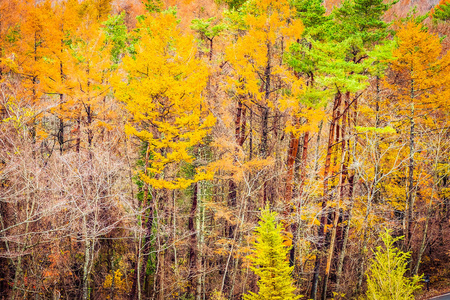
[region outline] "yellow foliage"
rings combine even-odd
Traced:
[[[108,289],[114,288],[116,291],[123,292],[127,292],[128,290],[126,281],[124,275],[120,269],[115,270],[117,271],[111,271],[107,276],[106,274],[105,280],[103,283],[103,288]]]
[[[181,162],[192,163],[195,157],[189,152],[191,148],[201,143],[215,122],[215,118],[208,112],[202,93],[208,78],[208,70],[206,65],[200,60],[196,58],[196,50],[193,37],[182,32],[178,27],[176,17],[171,14],[162,13],[153,15],[147,13],[138,26],[139,42],[136,46],[136,52],[135,57],[127,56],[123,60],[124,77],[116,77],[113,81],[116,91],[116,96],[125,103],[126,109],[132,114],[132,119],[125,129],[127,134],[135,135],[143,141],[148,142],[151,160],[148,170],[140,175],[141,179],[157,189],[184,189],[194,182],[212,179],[212,173],[206,168],[197,170],[197,174],[191,179],[182,178],[175,174],[169,174],[168,166]]]
[[[287,0],[256,0],[251,2],[251,12],[243,16],[247,31],[245,35],[238,36],[238,40],[227,48],[226,57],[234,69],[234,73],[227,80],[227,87],[248,106],[266,107],[272,110],[285,110],[289,109],[295,113],[299,113],[299,97],[304,93],[304,81],[296,76],[291,68],[282,62],[284,53],[291,43],[295,42],[300,38],[303,31],[303,25],[300,19],[295,18],[296,13]],[[276,82],[281,88],[268,87],[265,81]],[[267,88],[271,90],[268,94]]]

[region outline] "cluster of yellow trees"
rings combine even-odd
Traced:
[[[398,1],[368,0],[344,0],[328,12],[321,0],[231,0],[206,3],[192,20],[164,1],[142,0],[140,13],[134,21],[132,3],[119,10],[111,0],[12,0],[0,2],[0,298],[73,299],[242,299],[271,299],[270,283],[264,281],[268,269],[280,266],[277,281],[287,300],[303,295],[313,299],[357,297],[367,290],[380,294],[375,277],[376,259],[383,260],[383,251],[371,252],[383,241],[387,252],[400,256],[402,270],[415,281],[420,273],[429,273],[434,283],[448,278],[448,237],[444,234],[450,225],[449,161],[450,55],[446,47],[450,3],[443,0],[430,17],[412,13],[387,23],[385,15]],[[261,212],[262,206],[278,213]],[[402,297],[411,297],[412,286]]]

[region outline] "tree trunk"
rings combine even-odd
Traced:
[[[325,276],[324,274],[323,286],[322,299],[325,300],[326,299],[328,282],[335,245],[338,223],[340,212],[344,195],[344,184],[347,176],[348,150],[346,141],[347,137],[347,117],[349,109],[349,101],[350,95],[348,91],[346,94],[344,109],[342,117],[342,126],[340,126],[342,143],[338,140],[335,142],[341,144],[341,151],[339,179],[338,187],[337,187],[340,191],[338,194],[338,200],[335,206],[333,215],[334,219],[329,249],[326,263]]]
[[[316,257],[313,275],[311,295],[310,298],[317,300],[317,293],[319,278],[320,269],[322,262],[322,250],[325,243],[325,227],[327,223],[327,216],[326,209],[328,202],[329,198],[328,193],[328,175],[330,170],[332,151],[334,147],[334,136],[337,119],[338,116],[337,111],[340,105],[341,99],[341,95],[339,92],[335,97],[333,108],[332,117],[329,133],[328,144],[324,170],[324,182],[323,184],[324,188],[322,204],[322,210],[320,214],[320,224],[318,232],[317,252]]]
[[[406,209],[407,207],[405,222],[405,235],[404,248],[406,252],[410,249],[412,236],[412,228],[414,205],[415,199],[414,176],[414,167],[415,163],[414,159],[415,149],[415,123],[414,116],[415,112],[414,97],[414,82],[415,81],[411,80],[411,114],[409,118],[410,119],[409,152],[408,177],[408,183],[407,198]]]
[[[83,216],[83,233],[85,241],[85,247],[83,271],[82,290],[82,294],[83,300],[87,300],[90,299],[90,294],[89,285],[90,277],[91,253],[93,245],[90,243],[92,242],[90,238],[89,237],[87,227],[87,217],[84,213]]]
[[[192,203],[189,217],[188,222],[188,229],[190,233],[189,258],[190,263],[189,264],[189,278],[190,284],[188,290],[188,294],[192,295],[197,293],[198,287],[197,288],[198,281],[196,277],[198,276],[198,269],[197,271],[198,263],[198,254],[197,243],[198,245],[197,232],[195,226],[196,217],[197,213],[198,201],[198,183],[193,183],[191,187],[192,187]],[[194,297],[197,298],[197,295]]]
[[[241,148],[245,140],[245,110],[243,110],[243,104],[240,98],[237,104],[237,107],[235,121],[235,143]],[[237,184],[232,177],[228,182],[228,189],[229,187],[228,196],[228,205],[232,208],[236,208],[237,204]],[[230,224],[228,227],[228,237],[233,238],[236,225]],[[231,177],[234,175],[232,172]],[[237,153],[238,149],[235,150]],[[236,162],[236,159],[233,161]]]
[[[138,242],[138,248],[136,254],[135,271],[133,275],[133,282],[132,289],[130,295],[130,300],[141,299],[142,291],[142,282],[143,282],[148,259],[148,254],[146,256],[146,263],[141,265],[141,259],[142,240],[141,235],[139,235]],[[153,205],[151,205],[149,213],[147,218],[147,222],[145,222],[145,215],[141,217],[142,225],[146,223],[146,227],[144,239],[144,248],[148,247],[147,252],[144,249],[144,253],[148,253],[149,249],[150,236],[153,222]],[[144,189],[143,202],[141,207],[145,209],[147,208],[149,196],[149,187],[147,183],[144,183]],[[147,143],[145,158],[144,170],[144,174],[147,175],[148,173],[149,162],[150,152],[150,145]]]
[[[337,266],[336,279],[336,290],[339,294],[341,290],[340,287],[340,283],[342,275],[344,260],[346,253],[346,249],[348,241],[349,232],[351,225],[353,208],[354,204],[353,193],[353,186],[356,175],[354,175],[349,177],[349,187],[350,189],[349,194],[350,202],[350,206],[348,210],[348,216],[347,223],[345,227],[343,237],[342,248],[339,254],[338,267]]]
[[[291,202],[293,194],[293,188],[292,184],[294,172],[294,166],[299,146],[299,138],[295,136],[291,132],[290,142],[288,151],[287,168],[286,182],[285,197],[285,202],[287,205]],[[286,214],[288,213],[286,210]]]
[[[438,183],[437,174],[437,169],[440,157],[440,146],[437,147],[435,158],[434,165],[433,184],[429,202],[426,215],[425,223],[423,231],[422,239],[418,254],[417,261],[411,275],[413,276],[417,275],[420,265],[421,259],[425,250],[428,235],[429,221],[430,221],[433,204],[433,198],[436,192],[436,188]]]

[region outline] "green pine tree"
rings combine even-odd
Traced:
[[[289,267],[288,254],[291,247],[286,245],[287,238],[283,235],[284,227],[276,221],[277,213],[272,212],[267,208],[261,213],[261,219],[259,226],[256,230],[256,240],[254,243],[254,249],[250,259],[252,263],[252,271],[260,277],[258,283],[259,291],[257,294],[252,292],[249,294],[244,295],[243,299],[248,300],[273,300],[277,299],[290,300],[298,299],[301,297],[294,294],[295,289],[291,275],[294,267]]]
[[[378,246],[375,252],[375,256],[372,260],[370,268],[368,269],[367,278],[368,289],[366,295],[369,300],[405,300],[414,299],[413,292],[420,288],[419,282],[421,278],[418,275],[411,278],[405,277],[407,270],[408,261],[410,257],[410,253],[401,251],[393,245],[403,237],[394,238],[390,235],[390,231],[387,230],[380,235],[385,247]]]
[[[311,36],[317,39],[321,39],[326,34],[327,28],[327,24],[331,19],[330,15],[326,15],[326,9],[323,4],[323,0],[293,0],[292,4],[295,8],[297,12],[297,17],[301,19],[305,28],[302,37]]]
[[[440,22],[446,22],[450,20],[450,2],[443,2],[443,3],[437,6],[432,16],[433,17],[433,21],[437,23]]]

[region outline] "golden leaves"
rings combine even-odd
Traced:
[[[215,122],[215,118],[207,111],[202,93],[207,81],[209,73],[206,64],[196,57],[196,50],[193,37],[182,32],[177,26],[177,20],[174,15],[162,13],[153,15],[147,15],[142,19],[137,31],[139,39],[134,57],[128,56],[123,59],[123,68],[125,72],[121,78],[116,77],[113,81],[116,91],[116,96],[125,104],[133,119],[125,128],[126,132],[135,136],[148,143],[151,155],[148,171],[149,175],[141,174],[141,179],[158,189],[184,189],[194,182],[211,179],[213,174],[205,169],[197,168],[193,177],[188,179],[181,175],[171,174],[166,174],[170,165],[182,162],[193,163],[194,159],[192,148],[201,143]],[[167,176],[155,176],[164,174]]]

